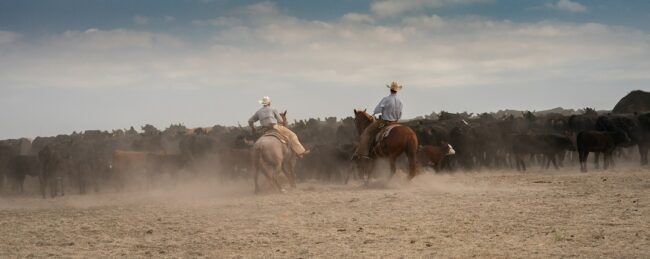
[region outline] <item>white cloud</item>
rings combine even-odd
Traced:
[[[361,23],[374,23],[375,19],[370,16],[371,15],[356,13],[349,13],[344,15],[341,19],[342,20],[346,22]]]
[[[6,31],[1,31],[0,29],[0,45],[7,44],[14,42],[18,39],[18,34],[14,32]]]
[[[433,9],[453,5],[457,5],[481,3],[485,3],[494,2],[491,0],[377,0],[371,3],[371,11],[376,15],[381,17],[396,16],[406,12],[421,9]]]
[[[139,15],[135,15],[137,16],[134,16],[133,20],[136,25],[145,25],[149,24],[150,20],[150,18],[146,16]]]
[[[558,79],[570,74],[588,80],[611,69],[630,68],[615,76],[621,78],[647,78],[647,60],[650,56],[650,36],[645,32],[599,24],[580,24],[549,22],[533,23],[519,23],[477,18],[460,18],[450,19],[437,16],[405,16],[400,23],[375,25],[370,17],[359,14],[348,14],[338,20],[328,22],[298,19],[281,13],[273,5],[264,3],[243,9],[248,14],[195,23],[217,26],[211,33],[211,42],[195,42],[165,34],[128,30],[103,30],[69,31],[57,36],[42,39],[39,43],[25,46],[22,51],[6,54],[0,63],[4,69],[0,73],[0,84],[42,85],[56,87],[132,87],[190,85],[196,87],[208,87],[217,82],[227,82],[233,85],[264,86],[268,80],[290,82],[300,85],[335,83],[343,85],[365,85],[397,79],[407,80],[411,85],[419,87],[517,84],[533,80]],[[0,39],[11,38],[12,33],[0,33]]]
[[[559,1],[553,4],[548,4],[547,7],[557,10],[562,11],[576,13],[580,13],[585,12],[587,11],[587,7],[577,2],[576,2],[569,0],[559,0]]]

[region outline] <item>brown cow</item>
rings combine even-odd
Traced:
[[[447,156],[455,154],[455,151],[451,145],[443,142],[440,146],[435,146],[429,145],[421,146],[418,151],[418,161],[424,166],[431,166],[437,171],[441,170],[440,166],[443,159]]]

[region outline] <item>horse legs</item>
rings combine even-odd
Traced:
[[[389,177],[389,180],[393,178],[396,173],[396,159],[395,157],[391,157],[389,160],[390,166],[390,171],[391,173]]]
[[[283,163],[281,168],[283,172],[288,179],[291,187],[295,189],[296,187],[296,176],[293,164],[294,164],[292,160],[291,162],[291,158]],[[331,174],[330,177],[331,179]]]
[[[374,169],[375,164],[375,160],[366,160],[368,161],[363,161],[361,162],[361,166],[358,166],[358,170],[360,170],[360,175],[364,181],[364,186],[369,186],[371,176]]]
[[[599,163],[599,159],[600,153],[598,152],[594,152],[595,154],[594,162],[595,164],[595,169],[599,169],[600,168]]]
[[[259,193],[258,178],[259,174],[261,169],[258,167],[257,166],[254,170],[254,178],[255,194]]]
[[[268,180],[272,182],[272,184],[276,187],[278,191],[280,191],[284,193],[285,191],[281,186],[277,179],[276,175],[281,169],[281,164],[276,165],[278,166],[273,166],[273,168],[263,162],[260,163],[260,168]]]

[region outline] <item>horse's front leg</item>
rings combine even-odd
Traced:
[[[364,165],[362,166],[361,167],[362,172],[362,176],[364,180],[364,184],[366,187],[369,186],[370,181],[372,173],[374,169],[374,167],[375,161],[373,160],[363,161]]]

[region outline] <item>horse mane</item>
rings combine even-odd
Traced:
[[[356,112],[358,115],[362,115],[363,116],[370,122],[374,122],[376,119],[376,118],[368,113],[364,110],[356,110]]]

